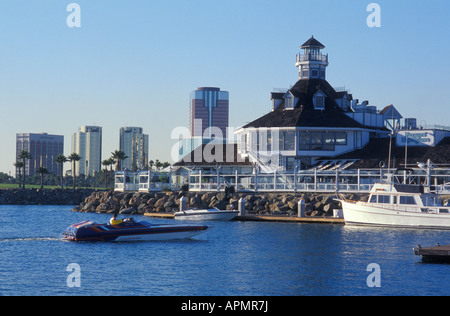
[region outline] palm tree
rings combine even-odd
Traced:
[[[129,157],[124,154],[126,153],[120,150],[115,150],[115,151],[110,154],[112,154],[112,158],[114,159],[116,164],[115,171],[119,171],[119,168],[120,162],[128,158]]]
[[[113,166],[115,163],[115,159],[112,157],[111,157],[108,159],[110,168],[109,172],[109,176],[112,180],[113,178],[113,187],[115,181],[113,177]]]
[[[114,160],[111,161],[111,159],[106,159],[102,161],[102,165],[105,166],[104,172],[105,182],[105,188],[109,187],[108,186],[107,184],[108,182],[108,166],[114,164]]]
[[[61,189],[63,189],[63,171],[64,163],[68,161],[67,157],[62,154],[60,154],[55,158],[55,162],[60,165],[60,181]]]
[[[20,159],[22,159],[23,162],[23,166],[22,166],[24,170],[23,175],[23,188],[25,189],[26,172],[25,171],[26,165],[26,161],[27,159],[31,159],[31,153],[25,150],[22,150],[19,154],[17,158]]]
[[[41,185],[41,189],[43,189],[44,175],[44,174],[48,174],[50,172],[44,167],[40,167],[37,171],[40,175]]]
[[[154,164],[157,170],[159,171],[162,166],[163,166],[162,162],[161,162],[157,159],[156,158],[155,164]]]
[[[18,172],[19,187],[20,189],[22,184],[21,177],[21,168],[24,166],[23,163],[24,162],[18,161],[13,164],[16,168]]]
[[[68,160],[72,162],[72,167],[73,185],[73,191],[75,191],[75,176],[76,172],[75,168],[75,163],[80,160],[81,160],[81,155],[80,157],[77,153],[73,153],[67,157]]]

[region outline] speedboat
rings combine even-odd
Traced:
[[[207,226],[195,225],[157,225],[144,221],[135,222],[132,220],[127,220],[117,225],[103,224],[97,224],[92,221],[84,221],[70,226],[62,233],[64,240],[75,241],[151,241],[168,240],[189,238],[204,232],[210,227]]]
[[[236,217],[240,212],[236,210],[221,210],[214,208],[212,209],[190,209],[182,211],[176,212],[173,217],[177,220],[185,220],[204,221],[208,220],[225,221],[229,221]]]
[[[432,193],[427,187],[420,185],[401,184],[391,183],[378,183],[373,186],[367,202],[355,201],[344,199],[339,200],[342,204],[345,223],[349,225],[360,225],[383,226],[438,229],[450,229],[450,207],[446,206],[442,206],[436,193]]]

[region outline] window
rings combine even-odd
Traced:
[[[399,203],[402,205],[416,205],[416,203],[413,196],[400,196]]]
[[[293,109],[294,107],[294,96],[289,92],[288,92],[285,97],[285,109]]]
[[[377,195],[372,195],[369,202],[372,203],[377,203]]]
[[[251,150],[254,151],[259,151],[259,132],[252,132],[251,135]]]
[[[249,134],[247,134],[249,133],[245,134],[244,139],[245,148],[247,152],[250,151],[250,145],[249,138]]]
[[[322,150],[323,139],[322,138],[322,132],[311,132],[311,141],[310,146],[311,144],[310,150]]]
[[[309,66],[302,66],[301,69],[301,77],[304,78],[309,78]]]
[[[390,196],[388,195],[378,195],[378,203],[389,204],[390,202]]]
[[[315,69],[311,70],[311,77],[314,78],[318,78],[319,76],[319,70]]]
[[[307,132],[300,132],[299,139],[299,146],[300,150],[311,150],[334,151],[336,146],[341,145],[347,145],[347,133],[343,132],[337,132],[319,131],[311,132],[305,131]]]
[[[320,72],[320,77],[321,79],[325,79],[325,69],[321,69]]]
[[[322,150],[329,150],[334,151],[335,147],[335,133],[329,133],[325,132],[323,135],[323,139]]]
[[[435,197],[429,196],[422,196],[422,201],[424,206],[438,206],[439,204]]]
[[[279,134],[279,150],[282,151],[291,151],[295,150],[295,132],[293,131],[280,131]]]
[[[338,145],[347,145],[347,133],[345,132],[336,132],[335,135],[335,144]]]
[[[325,104],[324,100],[325,101],[323,96],[316,96],[315,99],[315,107],[317,110],[321,110],[325,108]]]
[[[271,131],[266,129],[267,128],[260,128],[256,134],[255,132],[255,137],[259,138],[255,141],[254,151],[266,152],[270,152],[272,149],[272,133]]]
[[[295,150],[295,132],[291,131],[287,132],[284,132],[284,150],[292,151]]]
[[[272,135],[271,131],[268,131],[267,134],[267,152],[271,152],[272,148]]]
[[[320,90],[314,95],[313,99],[314,109],[319,110],[324,110],[325,108],[325,94],[323,94]]]
[[[286,157],[286,170],[294,170],[295,166],[295,157]]]

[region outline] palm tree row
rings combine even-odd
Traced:
[[[75,153],[71,153],[67,158],[65,155],[61,154],[55,158],[55,162],[59,165],[60,169],[60,185],[62,190],[64,187],[64,175],[63,171],[64,167],[64,163],[70,161],[72,164],[73,190],[75,190],[75,182],[76,166],[76,162],[81,160],[82,158],[79,154]],[[26,160],[32,158],[30,152],[23,150],[17,155],[17,161],[13,164],[16,168],[18,172],[19,182],[19,188],[21,187],[25,188],[26,178]],[[110,166],[110,174],[112,173],[111,166],[115,164],[115,169],[116,171],[120,170],[120,164],[124,159],[128,158],[122,150],[116,150],[110,154],[113,154],[109,159],[103,160],[102,165],[105,166],[105,169]],[[41,166],[37,171],[41,176],[41,189],[43,186],[43,180],[44,174],[49,173],[47,169]],[[105,187],[107,184],[107,175],[105,170]],[[20,171],[23,170],[23,173]]]

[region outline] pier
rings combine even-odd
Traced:
[[[235,216],[234,221],[254,221],[277,222],[285,222],[308,223],[333,224],[339,224],[344,225],[345,223],[344,219],[340,218],[328,217],[305,217],[285,216],[263,215],[240,215],[236,217]],[[174,219],[173,213],[145,213],[144,216],[155,218],[166,219]]]
[[[422,256],[422,261],[425,262],[446,263],[450,263],[450,245],[446,245],[442,246],[438,244],[436,246],[432,247],[426,247],[422,248],[419,244],[416,248],[413,249],[415,255]]]

